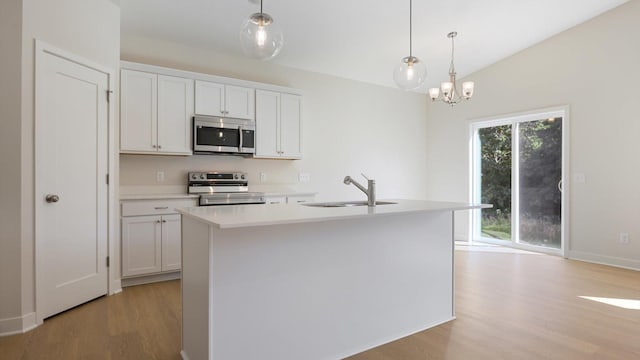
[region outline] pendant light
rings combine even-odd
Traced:
[[[409,56],[402,59],[400,64],[394,69],[394,80],[397,86],[405,90],[411,90],[420,87],[426,79],[427,71],[425,64],[416,57],[412,56],[412,0],[410,0],[410,16],[409,25],[410,29],[409,38],[410,47],[409,52]]]
[[[241,45],[245,55],[257,59],[268,61],[278,55],[282,48],[284,41],[282,32],[271,16],[262,11],[262,0],[260,2],[260,12],[252,14],[243,24],[240,35]]]

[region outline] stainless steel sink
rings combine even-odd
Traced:
[[[349,201],[345,202],[336,202],[314,203],[303,203],[302,205],[306,206],[315,207],[323,207],[327,208],[340,207],[363,206],[367,206],[368,205],[367,201]],[[397,204],[396,202],[384,201],[376,201],[376,205],[382,205]]]

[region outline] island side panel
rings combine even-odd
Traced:
[[[182,215],[182,277],[181,281],[182,293],[182,348],[181,355],[184,360],[210,359],[210,343],[209,338],[211,321],[209,317],[210,297],[210,239],[210,232],[209,225]]]
[[[345,357],[431,327],[453,319],[453,228],[451,211],[400,214],[378,217],[221,230],[212,228],[211,271],[211,307],[213,323],[211,328],[212,360],[234,359],[332,359]]]

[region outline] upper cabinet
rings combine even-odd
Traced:
[[[193,115],[200,115],[243,119],[255,122],[256,158],[298,159],[302,157],[301,132],[302,128],[301,109],[302,98],[299,90],[278,86],[154,66],[123,61],[121,65],[120,114],[120,153],[183,155],[192,155],[192,147]]]
[[[191,119],[194,113],[194,87],[192,79],[163,75],[147,72],[124,69],[121,72],[121,94],[120,149],[121,153],[134,153],[188,155],[192,153],[191,146]]]
[[[302,156],[301,127],[301,96],[271,91],[260,90],[256,90],[256,158],[300,159]]]
[[[199,115],[220,116],[243,119],[255,120],[255,90],[251,88],[222,84],[207,81],[195,80],[195,113]]]

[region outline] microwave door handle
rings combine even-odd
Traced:
[[[238,129],[239,133],[239,146],[238,150],[241,151],[242,151],[243,143],[243,135],[242,126],[240,125]]]

